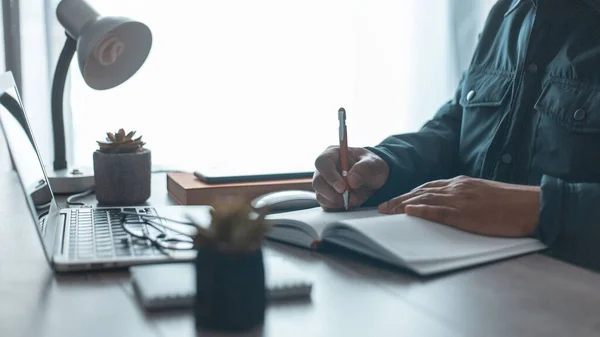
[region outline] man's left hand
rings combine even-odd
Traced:
[[[455,227],[467,231],[484,235],[508,237],[521,237],[530,235],[534,232],[539,220],[540,199],[540,188],[536,186],[528,186],[511,184],[460,176],[455,178],[430,182],[418,187],[407,193],[380,205],[379,212],[387,214],[402,213]]]

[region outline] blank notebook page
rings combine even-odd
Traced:
[[[484,236],[473,234],[447,226],[403,214],[387,215],[370,219],[344,220],[343,223],[357,230],[397,256],[408,262],[441,260],[446,259],[453,259],[521,247],[525,245],[542,245],[539,241],[529,238],[503,238]]]
[[[272,221],[277,224],[281,224],[277,220],[283,220],[281,223],[285,222],[285,220],[291,220],[307,224],[314,228],[318,235],[321,236],[323,230],[327,224],[348,219],[356,219],[368,217],[378,217],[383,215],[376,210],[378,209],[362,209],[349,211],[335,212],[327,212],[319,207],[289,212],[267,215],[267,219]]]

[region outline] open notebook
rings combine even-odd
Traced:
[[[503,238],[483,236],[469,233],[444,225],[413,217],[404,214],[388,215],[381,214],[375,209],[368,209],[345,212],[324,212],[320,207],[303,210],[269,215],[267,219],[275,225],[267,236],[271,239],[304,247],[317,249],[322,241],[327,241],[391,264],[410,269],[421,275],[428,275],[476,265],[540,250],[546,248],[540,241],[530,238]]]

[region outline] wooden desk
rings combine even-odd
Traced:
[[[268,243],[267,253],[282,255],[300,266],[315,282],[311,301],[273,305],[268,308],[266,324],[260,334],[264,336],[472,336],[600,336],[600,275],[539,255],[531,255],[478,268],[428,279],[421,279],[400,271],[367,264],[364,260],[338,254],[325,255],[281,245]],[[146,314],[136,302],[128,271],[100,272],[69,275],[54,275],[47,265],[15,176],[5,173],[0,175],[0,303],[0,336],[5,337],[136,336],[195,336],[193,316],[185,310]],[[152,204],[171,203],[166,194],[164,174],[154,176]]]

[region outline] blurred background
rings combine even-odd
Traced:
[[[315,157],[329,145],[337,143],[337,109],[346,108],[350,146],[375,145],[389,135],[415,131],[452,97],[462,73],[468,65],[480,31],[495,0],[308,0],[299,1],[265,0],[230,0],[216,1],[194,0],[88,0],[101,14],[131,17],[147,24],[152,31],[154,40],[150,55],[143,67],[128,81],[112,90],[100,91],[88,88],[74,60],[67,85],[66,120],[68,162],[72,165],[91,166],[93,152],[107,131],[115,131],[121,127],[139,131],[153,153],[153,165],[164,169],[193,170],[208,166],[257,167],[312,170]],[[3,34],[5,42],[0,64],[16,74],[30,120],[46,165],[51,166],[53,159],[52,129],[50,119],[50,91],[54,68],[65,38],[64,31],[56,20],[55,10],[59,0],[3,0]]]

